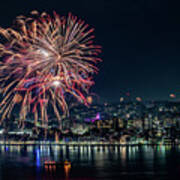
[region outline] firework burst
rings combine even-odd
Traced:
[[[8,28],[6,29],[0,28],[1,39],[0,46],[0,92],[2,96],[0,104],[1,121],[6,118],[10,117],[11,113],[15,106],[19,106],[20,124],[24,124],[23,123],[29,113],[33,113],[35,125],[39,119],[40,119],[44,125],[48,125],[48,109],[52,108],[60,124],[62,115],[68,115],[68,104],[66,100],[67,95],[74,97],[80,102],[88,106],[88,102],[86,96],[89,92],[89,88],[95,83],[92,79],[93,74],[99,72],[95,65],[97,62],[102,60],[96,56],[101,52],[101,47],[93,44],[93,40],[94,36],[92,35],[93,29],[89,29],[87,24],[80,20],[70,14],[66,17],[61,17],[54,12],[53,18],[45,12],[40,14],[36,11],[32,11],[30,17],[20,16],[17,17],[12,28]]]

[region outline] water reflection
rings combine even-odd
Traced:
[[[164,146],[161,145],[157,146],[102,146],[87,145],[85,146],[51,145],[36,145],[32,146],[26,145],[0,145],[0,167],[3,167],[4,169],[1,168],[0,171],[5,171],[11,168],[13,169],[12,173],[17,176],[16,167],[20,168],[27,171],[27,175],[31,176],[33,171],[35,170],[34,176],[32,179],[36,177],[47,177],[48,172],[55,177],[86,177],[88,176],[97,178],[108,177],[114,173],[117,177],[138,175],[144,177],[149,177],[163,176],[164,180],[167,177],[175,177],[175,175],[180,174],[180,147]],[[58,163],[63,163],[59,166],[54,165],[52,166],[45,166],[44,161],[52,161]],[[71,164],[66,163],[66,166],[63,162],[71,162]],[[22,170],[21,175],[24,173]]]
[[[38,149],[36,149],[36,166],[39,167],[40,167],[40,163],[41,165],[40,160],[40,150]]]

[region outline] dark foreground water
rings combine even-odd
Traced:
[[[108,179],[119,179],[124,180],[135,179],[141,180],[151,179],[155,180],[180,179],[180,147],[162,146],[136,146],[132,147],[108,146],[78,146],[74,147],[70,146],[49,145],[33,146],[28,145],[26,146],[19,145],[15,146],[8,146],[0,145],[0,179],[4,180],[7,179],[15,180],[16,179],[21,180],[45,179],[43,180],[54,179],[77,179],[81,180]],[[72,162],[70,172],[64,170],[64,166],[44,168],[44,161],[51,160],[62,162],[67,159]]]

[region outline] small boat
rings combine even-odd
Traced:
[[[71,166],[71,162],[66,160],[63,162],[49,161],[45,161],[44,164],[44,166]]]
[[[53,165],[57,163],[54,161],[46,161],[45,160],[44,165]]]
[[[64,162],[64,166],[68,166],[71,165],[71,162],[66,160]]]
[[[50,161],[45,161],[44,164],[46,166],[56,166],[63,165],[63,163],[62,162]]]

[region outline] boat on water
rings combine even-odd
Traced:
[[[45,161],[44,164],[44,166],[70,166],[71,168],[71,162],[66,160],[63,162],[49,161]]]
[[[64,162],[64,166],[71,166],[71,162],[66,160]]]

